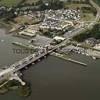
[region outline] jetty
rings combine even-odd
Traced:
[[[12,44],[23,48],[30,49],[35,49],[33,45],[28,45],[18,42],[13,42]]]
[[[78,64],[82,65],[83,66],[87,66],[87,64],[73,59],[63,55],[64,54],[61,54],[53,52],[52,55],[54,56],[65,60],[68,61]]]

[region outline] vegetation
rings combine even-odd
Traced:
[[[70,3],[83,4],[88,4],[89,2],[89,0],[84,0],[86,1],[80,0],[67,0],[69,4]]]
[[[4,84],[0,85],[0,94],[4,94],[10,90],[12,90],[18,88],[18,86],[20,86],[19,82],[15,80],[11,80],[13,81],[6,81],[2,83]]]
[[[100,7],[100,0],[94,0],[97,4],[99,4]]]
[[[31,4],[35,5],[41,0],[25,0],[24,4]]]
[[[21,3],[23,0],[0,0],[0,5],[3,6],[10,7],[14,7]]]
[[[4,81],[3,84],[0,85],[0,94],[4,94],[8,92],[10,91],[8,90],[18,90],[18,92],[20,96],[24,96],[25,97],[30,95],[31,91],[31,90],[30,86],[26,84],[25,86],[21,86],[21,85],[18,81],[14,80],[10,80],[12,81]]]
[[[93,37],[97,39],[100,39],[100,24],[96,24],[96,26],[95,24],[92,30],[87,30],[87,31],[82,33],[82,34],[79,35],[74,37],[73,39],[79,42],[83,42],[84,40],[88,38]]]
[[[92,12],[95,16],[96,14],[97,13],[95,8],[91,7],[82,7],[81,9],[83,13],[91,13]]]
[[[21,86],[19,89],[19,95],[22,96],[26,97],[30,95],[31,94],[31,90],[29,85],[25,85],[27,86]]]
[[[48,5],[49,3],[48,8],[54,9],[58,9],[63,7],[63,2],[62,2],[59,0],[48,0]]]
[[[50,38],[52,38],[56,36],[60,36],[64,34],[66,32],[62,31],[55,30],[45,29],[41,30],[40,28],[40,32],[44,35]]]

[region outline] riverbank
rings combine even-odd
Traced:
[[[6,30],[10,30],[12,28],[10,24],[5,22],[1,19],[0,20],[0,28],[5,28]]]
[[[28,84],[24,86],[21,85],[18,81],[14,80],[8,80],[10,81],[6,81],[2,83],[1,82],[0,89],[0,94],[4,95],[6,93],[10,91],[14,91],[13,90],[17,92],[18,91],[19,96],[26,97],[30,95],[31,91],[30,86]]]

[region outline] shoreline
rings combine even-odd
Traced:
[[[8,31],[12,29],[11,25],[4,22],[5,21],[0,20],[0,29],[2,29],[2,28],[6,30],[6,34],[7,34],[10,32]]]

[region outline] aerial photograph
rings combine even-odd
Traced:
[[[100,41],[100,0],[0,0],[0,100],[100,100]]]

